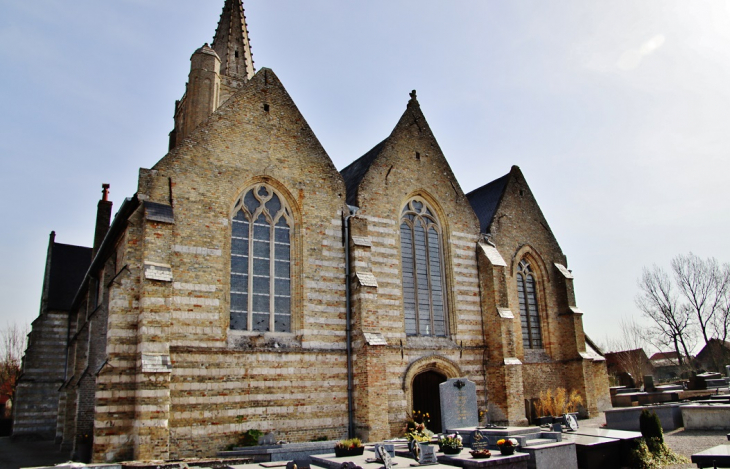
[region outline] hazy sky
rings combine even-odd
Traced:
[[[619,319],[639,314],[633,303],[642,266],[667,265],[671,256],[690,252],[730,262],[728,176],[730,164],[730,1],[491,1],[371,0],[356,3],[336,0],[247,0],[245,4],[256,68],[264,66],[274,69],[339,170],[387,137],[405,108],[410,90],[417,89],[420,105],[463,190],[468,192],[508,172],[513,164],[521,167],[576,276],[577,305],[583,310],[585,331],[599,342],[618,332]],[[90,246],[101,183],[110,183],[115,210],[135,192],[139,167],[149,168],[166,153],[175,100],[182,96],[193,51],[212,38],[224,0],[5,0],[0,2],[0,264],[0,320],[31,322],[37,315],[49,232],[55,229],[57,242]]]

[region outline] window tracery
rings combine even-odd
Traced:
[[[283,198],[266,184],[257,184],[245,191],[234,209],[232,218],[231,245],[230,303],[230,329],[263,332],[291,332],[291,233],[293,225],[292,215]]]
[[[534,349],[543,347],[541,335],[541,326],[538,306],[535,275],[528,261],[524,259],[519,262],[517,273],[517,282],[523,341],[524,348]]]
[[[407,203],[402,212],[400,229],[401,235],[402,279],[406,335],[435,336],[446,336],[447,332],[446,310],[442,248],[442,231],[433,211],[423,199],[415,198]]]

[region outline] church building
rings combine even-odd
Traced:
[[[15,432],[54,436],[70,453],[91,442],[94,462],[213,456],[247,430],[275,431],[279,438],[294,442],[357,436],[369,442],[400,436],[408,411],[430,412],[432,430],[440,430],[438,383],[461,376],[476,383],[478,403],[492,422],[526,425],[535,399],[543,392],[561,387],[580,393],[584,413],[593,415],[610,405],[605,360],[585,336],[567,260],[518,166],[467,195],[462,190],[421,109],[415,91],[404,97],[405,110],[387,137],[339,172],[272,69],[254,69],[242,0],[226,0],[214,39],[193,53],[186,91],[177,103],[169,152],[150,169],[140,168],[137,192],[124,201],[113,218],[105,187],[98,211],[94,244],[90,249],[60,245],[51,237],[41,313],[34,323],[17,397]],[[40,372],[52,355],[55,374]],[[42,398],[46,404],[42,413],[35,412]]]

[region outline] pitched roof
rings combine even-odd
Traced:
[[[676,359],[680,358],[679,357],[679,354],[675,351],[672,351],[668,352],[657,352],[653,354],[650,358],[650,360]]]
[[[511,173],[511,172],[489,183],[466,194],[468,200],[479,220],[481,232],[487,233],[495,213],[503,194]]]
[[[73,301],[74,296],[82,282],[91,263],[92,249],[86,247],[63,244],[53,242],[49,277],[48,310],[69,310]]]
[[[345,182],[347,195],[346,200],[347,204],[351,205],[355,205],[357,200],[357,194],[360,183],[368,171],[370,167],[383,148],[388,139],[386,138],[362,156],[340,171]]]

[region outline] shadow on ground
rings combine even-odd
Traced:
[[[0,437],[0,469],[16,469],[28,467],[51,466],[68,461],[70,458],[67,452],[62,453],[53,441],[12,441],[10,437]]]

